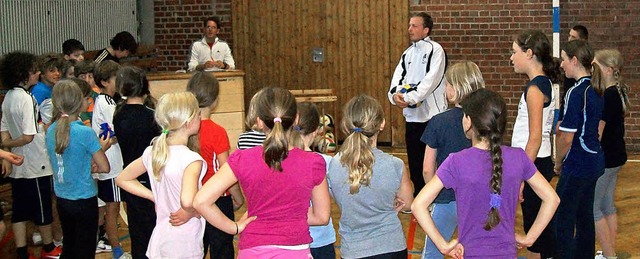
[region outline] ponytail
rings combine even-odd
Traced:
[[[360,186],[369,186],[372,176],[375,159],[371,145],[371,138],[375,136],[379,133],[384,122],[384,115],[382,107],[377,100],[367,95],[358,95],[350,100],[345,106],[343,112],[343,117],[341,123],[341,127],[347,136],[340,149],[340,162],[348,171],[348,182],[350,185],[350,194],[355,194],[359,192]]]
[[[55,150],[57,154],[63,154],[65,149],[68,147],[70,140],[70,123],[75,120],[68,115],[63,113],[57,121],[57,126],[55,132],[55,141],[56,143]]]
[[[369,138],[362,131],[362,129],[356,127],[347,137],[344,141],[340,149],[341,155],[340,161],[342,165],[347,167],[349,173],[348,180],[350,187],[350,194],[357,194],[361,185],[369,186],[373,171],[374,157]]]
[[[616,86],[616,88],[620,97],[622,102],[623,114],[624,117],[628,117],[630,114],[630,103],[628,95],[629,88],[626,84],[618,82]]]
[[[294,130],[290,130],[290,134],[289,139],[291,141],[290,145],[301,149],[305,150],[307,147],[304,142],[303,138],[318,131],[318,128],[320,124],[320,116],[319,111],[314,103],[298,103],[297,107],[298,115],[298,123],[294,126]]]
[[[560,66],[561,60],[557,58],[551,57],[550,56],[542,60],[544,74],[550,79],[552,83],[556,83],[560,82],[561,73],[560,70]]]
[[[164,129],[160,135],[153,139],[152,144],[153,144],[152,149],[152,165],[154,178],[158,181],[161,179],[160,171],[163,169],[168,159],[169,152],[169,148],[167,142],[168,130]]]
[[[485,224],[484,229],[488,231],[492,229],[500,223],[500,216],[498,210],[500,207],[501,195],[501,191],[503,179],[502,177],[503,173],[503,167],[502,152],[501,148],[502,136],[500,133],[492,133],[489,139],[490,145],[490,150],[492,165],[492,175],[490,183],[491,197],[490,203],[491,207],[488,217],[487,221]]]
[[[287,135],[284,128],[282,124],[282,118],[276,117],[273,121],[273,126],[271,130],[267,135],[264,144],[264,150],[263,157],[268,166],[278,171],[282,171],[282,161],[287,158],[288,154],[288,147],[289,145]]]

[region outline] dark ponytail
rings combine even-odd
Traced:
[[[480,89],[470,94],[461,104],[464,112],[471,120],[472,127],[476,134],[476,138],[480,140],[486,140],[490,143],[489,152],[491,157],[492,165],[491,179],[489,185],[491,192],[490,210],[487,221],[484,227],[485,230],[491,230],[500,223],[500,219],[499,212],[501,200],[501,191],[503,180],[503,165],[501,144],[506,125],[507,110],[505,100],[497,93],[487,89]]]

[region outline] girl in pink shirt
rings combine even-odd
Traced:
[[[327,225],[329,218],[330,203],[327,182],[325,178],[326,169],[324,160],[320,155],[295,148],[289,140],[289,136],[297,117],[297,105],[294,97],[287,89],[275,88],[263,88],[252,100],[257,116],[256,125],[268,135],[263,145],[244,150],[238,150],[230,156],[226,163],[201,189],[194,200],[194,206],[207,221],[217,228],[230,234],[240,234],[238,258],[311,258],[309,246],[312,240],[309,231],[309,225]],[[220,195],[238,181],[246,197],[247,212],[237,223],[224,216],[215,203]],[[308,206],[311,200],[313,207]]]

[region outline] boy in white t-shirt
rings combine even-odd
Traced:
[[[123,162],[120,147],[115,136],[108,135],[111,139],[111,146],[105,153],[109,161],[111,171],[106,174],[98,174],[98,197],[106,203],[105,228],[108,240],[112,248],[114,259],[125,258],[132,258],[129,254],[124,252],[120,246],[119,239],[117,232],[117,219],[120,209],[120,188],[115,184],[115,179],[123,169]],[[91,124],[94,131],[102,138],[105,133],[102,125],[106,123],[111,130],[114,128],[113,123],[113,117],[116,107],[116,100],[113,99],[116,92],[115,85],[116,73],[120,69],[120,65],[110,60],[106,60],[96,65],[94,72],[94,80],[96,84],[102,91],[95,100]]]
[[[36,58],[33,54],[21,52],[12,52],[4,56],[0,65],[0,77],[4,86],[13,87],[6,95],[2,107],[2,119],[0,123],[0,134],[2,141],[2,148],[15,154],[24,156],[23,165],[13,165],[7,160],[2,160],[2,171],[11,178],[13,202],[12,211],[12,227],[15,237],[17,258],[28,258],[26,235],[26,222],[31,221],[37,226],[42,236],[44,245],[41,254],[41,258],[57,258],[61,252],[61,247],[56,247],[53,243],[51,224],[53,220],[52,213],[52,171],[45,148],[43,124],[38,122],[39,116],[39,108],[35,98],[26,90],[37,83],[40,73],[35,66]]]

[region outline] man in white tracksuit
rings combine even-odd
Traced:
[[[432,30],[433,24],[431,16],[424,12],[413,15],[410,19],[408,31],[412,44],[404,52],[396,68],[391,81],[388,97],[391,104],[403,108],[403,112],[406,122],[406,131],[405,136],[411,179],[414,185],[414,197],[418,194],[425,184],[422,172],[423,161],[425,150],[425,145],[420,139],[430,118],[448,108],[445,93],[445,81],[444,77],[447,61],[445,52],[441,45],[434,41],[429,36]]]

